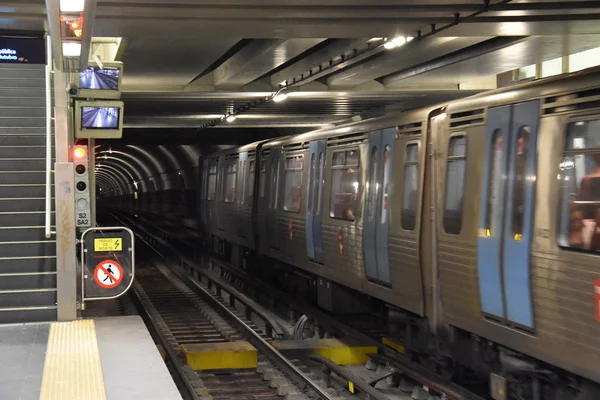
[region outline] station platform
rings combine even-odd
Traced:
[[[0,325],[0,357],[3,361],[0,365],[0,399],[21,400],[127,400],[139,399],[174,400],[182,398],[159,352],[140,316],[120,316],[88,319],[64,322]]]

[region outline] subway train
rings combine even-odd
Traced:
[[[600,353],[600,69],[593,69],[499,89],[443,104],[228,149],[201,157],[198,194],[200,225],[208,245],[234,259],[258,257],[314,277],[331,292],[319,291],[319,304],[328,307],[356,306],[350,291],[360,292],[389,306],[388,319],[402,336],[407,351],[443,370],[467,369],[490,379],[493,399],[600,399]]]

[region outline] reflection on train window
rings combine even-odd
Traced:
[[[330,205],[330,217],[350,221],[354,221],[356,217],[359,185],[359,150],[352,150],[350,151],[338,151],[333,154],[332,169],[331,204]]]
[[[527,164],[529,148],[530,130],[530,126],[523,126],[519,128],[515,146],[514,173],[510,175],[513,180],[513,188],[512,221],[511,225],[512,229],[512,237],[516,240],[521,240],[523,232],[523,228],[525,215],[525,185],[528,174],[528,168]]]
[[[236,194],[236,181],[237,167],[237,163],[232,163],[227,165],[225,173],[224,185],[223,190],[224,198],[224,202],[231,203],[235,202]]]
[[[272,162],[271,167],[271,184],[269,208],[272,209],[277,209],[278,207],[279,192],[280,172],[280,158],[278,157],[276,163]]]
[[[401,224],[402,229],[412,231],[416,227],[419,180],[419,144],[414,143],[406,145],[404,164],[404,175],[403,200]]]
[[[600,120],[569,123],[567,130],[566,150],[559,165],[558,179],[561,187],[560,228],[558,242],[560,246],[584,251],[600,252]]]
[[[209,165],[207,181],[207,195],[206,199],[209,200],[214,200],[216,196],[216,192],[217,170],[217,165]]]
[[[502,175],[503,165],[502,167],[504,148],[503,137],[501,129],[496,129],[492,134],[491,148],[488,150],[490,153],[487,158],[489,161],[488,170],[489,172],[488,179],[487,202],[485,226],[485,235],[489,237],[494,236],[499,229],[498,223],[500,223],[500,214],[502,211],[502,207],[500,203],[503,189],[503,182]]]
[[[383,188],[383,192],[381,208],[381,224],[385,224],[388,218],[389,191],[391,172],[390,153],[391,149],[390,145],[386,145],[384,152]]]
[[[260,167],[259,186],[260,184],[259,194],[260,198],[264,198],[265,197],[266,177],[266,160],[262,159],[260,163]]]
[[[313,203],[316,201],[314,197],[316,192],[317,182],[317,172],[315,154],[314,152],[311,156],[310,167],[310,184],[308,188],[309,192],[307,197],[308,201],[307,207],[309,212],[313,212]]]
[[[369,171],[369,177],[367,183],[367,191],[368,195],[367,200],[367,217],[368,221],[373,221],[377,200],[377,194],[379,185],[377,181],[377,147],[373,146],[371,150],[370,156]]]
[[[286,158],[285,169],[285,184],[284,207],[284,211],[298,213],[300,212],[300,207],[302,192],[303,155],[297,155],[299,156],[288,157]]]
[[[250,208],[252,205],[254,187],[255,175],[255,160],[250,160],[248,163],[247,176],[245,188],[245,195],[244,197],[245,201],[245,205]]]
[[[321,151],[319,154],[319,167],[317,187],[317,207],[316,214],[319,215],[321,214],[322,204],[323,193],[324,175],[324,155]]]
[[[446,187],[443,224],[445,232],[449,234],[459,234],[462,226],[463,204],[463,200],[465,187],[466,165],[466,149],[467,141],[465,136],[455,136],[450,138],[447,165]]]

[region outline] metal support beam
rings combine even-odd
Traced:
[[[55,71],[62,71],[64,70],[62,50],[62,44],[60,28],[60,0],[45,0],[49,35],[51,39],[52,53],[54,60],[54,67]]]

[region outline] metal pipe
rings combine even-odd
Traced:
[[[51,230],[51,214],[52,210],[51,197],[52,169],[52,115],[51,92],[52,69],[53,64],[52,55],[52,48],[50,39],[50,35],[46,36],[47,58],[45,69],[46,111],[46,182],[45,205],[45,237],[49,238],[57,232]]]

